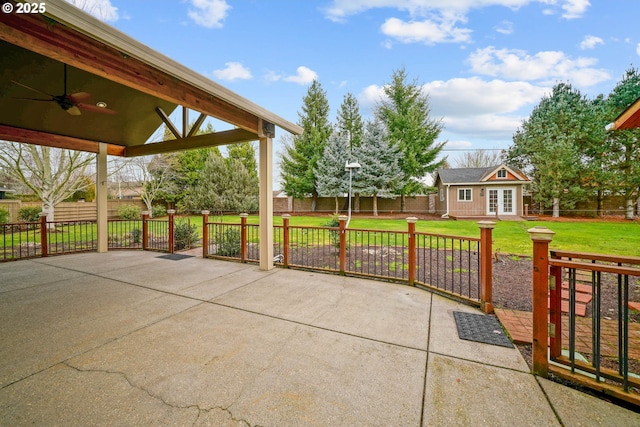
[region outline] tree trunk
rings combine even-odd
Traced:
[[[311,209],[314,213],[315,212],[317,208],[318,196],[318,195],[315,191],[312,195],[312,202]]]
[[[634,217],[634,203],[632,198],[628,198],[627,201],[625,219],[632,220]]]
[[[337,215],[339,212],[339,200],[337,196],[334,197],[335,201],[335,214]]]
[[[377,203],[377,195],[375,194],[373,194],[373,215],[377,217],[378,216]]]
[[[552,217],[557,218],[561,215],[559,215],[560,205],[560,200],[558,197],[554,197],[553,200],[553,210]]]
[[[360,211],[360,193],[356,193],[355,195],[354,204],[353,208],[355,213],[359,213]]]
[[[597,193],[597,215],[598,217],[602,217],[604,213],[603,203],[604,199],[604,195],[602,190],[598,190]]]
[[[47,225],[47,229],[50,230],[54,230],[55,228],[55,224],[53,224],[54,218],[54,205],[51,203],[43,200],[42,205],[42,212],[46,214]]]
[[[403,213],[405,212],[406,202],[405,197],[406,197],[403,193],[401,196],[401,212]]]

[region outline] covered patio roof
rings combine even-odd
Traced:
[[[639,98],[616,118],[614,122],[610,124],[607,128],[609,130],[618,130],[631,129],[640,127],[640,98]]]
[[[2,13],[0,24],[0,140],[6,140],[97,153],[96,182],[97,196],[98,252],[107,252],[107,155],[130,157],[259,140],[260,222],[260,267],[265,270],[273,267],[272,141],[277,126],[293,134],[302,134],[302,128],[263,108],[146,46],[62,0],[49,0],[44,4],[45,12],[28,14]],[[198,135],[201,124],[209,117],[228,123],[228,128]],[[175,137],[157,143],[149,139],[164,123]],[[172,123],[168,115],[182,105],[181,125]],[[189,109],[199,114],[192,127],[188,114]]]
[[[42,14],[2,14],[0,32],[0,139],[93,152],[98,152],[98,143],[108,143],[108,155],[139,156],[162,152],[256,140],[263,134],[273,138],[276,126],[295,134],[303,132],[300,127],[257,105],[109,26],[62,0],[52,0],[46,2],[46,12]],[[188,118],[183,114],[182,124],[174,125],[166,118],[179,106],[201,113],[191,131]],[[194,135],[207,116],[230,124],[228,129],[204,135]],[[73,102],[79,101],[79,115],[72,114],[56,102],[37,102],[29,99],[50,99],[54,95],[69,99]],[[148,139],[165,122],[174,134],[171,141],[147,143]],[[96,103],[106,103],[106,108],[97,107]]]

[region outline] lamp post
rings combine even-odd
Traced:
[[[349,179],[348,202],[348,217],[347,221],[346,228],[348,228],[350,222],[351,216],[351,203],[352,183],[352,179],[353,171],[361,168],[361,165],[357,161],[349,163],[348,160],[345,165],[345,170],[349,172]]]

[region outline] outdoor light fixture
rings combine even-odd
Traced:
[[[96,106],[101,108],[105,108],[107,107],[107,103],[102,101],[100,101],[96,103]]]
[[[352,182],[352,177],[354,169],[356,172],[362,167],[357,161],[350,163],[347,161],[345,165],[345,170],[349,172],[349,180],[348,203],[348,217],[346,225],[346,228],[348,228],[350,222],[351,216],[351,204]]]

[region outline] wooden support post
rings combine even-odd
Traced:
[[[282,214],[283,224],[283,263],[284,267],[288,267],[289,263],[289,224],[290,214]]]
[[[208,258],[209,240],[209,233],[208,220],[210,212],[209,210],[203,210],[201,212],[203,219],[203,228],[202,232],[203,248],[203,258]]]
[[[142,246],[143,250],[148,250],[149,244],[148,222],[149,216],[149,212],[147,211],[143,211],[142,214]]]
[[[339,218],[339,259],[340,267],[339,265],[340,274],[344,276],[346,269],[347,247],[346,238],[346,226],[347,216],[341,215]]]
[[[46,218],[47,214],[41,211],[40,216],[40,230],[41,252],[41,257],[48,257],[48,245],[47,224],[47,220]]]
[[[246,263],[247,257],[247,221],[248,213],[240,213],[241,225],[241,249],[240,247],[241,261]]]
[[[487,314],[492,314],[494,310],[492,303],[492,231],[496,224],[494,221],[479,221],[478,223],[481,232],[480,241],[480,293],[481,309]]]
[[[532,342],[533,374],[544,377],[548,377],[548,294],[549,272],[548,252],[549,244],[553,239],[554,232],[544,227],[532,227],[528,232],[533,243],[533,333]]]
[[[550,283],[552,286],[550,290],[550,295],[549,316],[550,322],[553,326],[553,333],[550,338],[550,357],[555,358],[561,356],[562,348],[562,293],[562,267],[550,266],[550,272],[551,276]]]
[[[167,210],[168,218],[168,245],[169,253],[174,253],[174,243],[175,239],[174,232],[174,216],[176,212],[175,210],[171,209]]]
[[[418,219],[415,217],[407,217],[406,220],[408,224],[408,284],[414,286],[417,275],[417,254],[416,250],[417,246],[416,241],[416,223]]]
[[[266,271],[274,268],[273,257],[273,195],[272,186],[273,172],[272,157],[274,132],[263,133],[264,123],[260,120],[259,128],[261,135],[259,139],[259,212],[260,217],[259,221],[260,229],[260,269]]]

